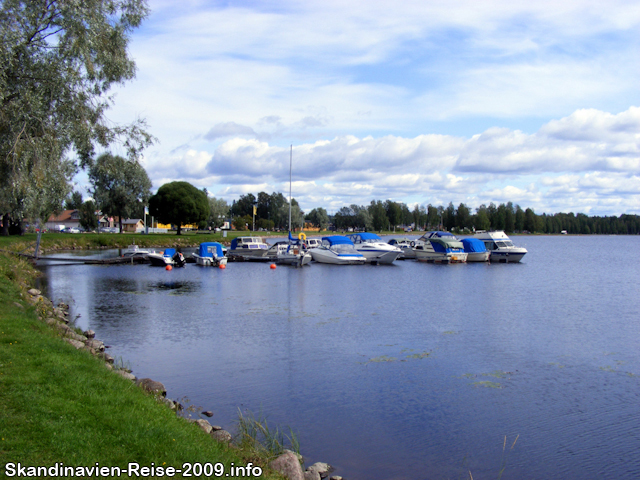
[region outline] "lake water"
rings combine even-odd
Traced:
[[[505,465],[503,479],[640,479],[640,238],[621,236],[519,236],[513,242],[530,250],[521,264],[473,264],[437,265],[402,260],[391,266],[332,266],[315,264],[299,269],[281,266],[272,271],[267,263],[230,263],[225,270],[189,266],[170,271],[145,265],[103,266],[70,265],[45,267],[42,287],[52,299],[70,302],[79,327],[95,329],[98,338],[111,345],[110,354],[127,362],[138,377],[149,377],[164,383],[170,398],[188,397],[191,404],[216,413],[210,421],[233,431],[238,409],[265,414],[271,426],[290,427],[296,432],[308,465],[321,460],[336,466],[335,473],[350,480],[427,479],[496,478]]]

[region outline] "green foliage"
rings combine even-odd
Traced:
[[[386,210],[384,204],[379,200],[377,201],[372,201],[369,207],[369,211],[371,215],[373,229],[379,231],[389,228],[390,222],[387,216]]]
[[[97,229],[99,225],[98,220],[96,213],[96,204],[92,201],[87,201],[82,204],[79,209],[79,223],[82,228],[87,231],[93,231]]]
[[[73,191],[69,197],[65,201],[65,210],[75,210],[80,209],[83,203],[82,193],[78,191]]]
[[[210,211],[209,216],[208,225],[215,228],[223,227],[224,221],[229,217],[229,206],[225,199],[218,199],[214,198],[208,198]]]
[[[120,232],[122,232],[122,219],[131,216],[141,204],[145,204],[150,196],[151,182],[144,168],[136,161],[127,160],[122,157],[105,153],[99,157],[89,170],[89,179],[93,187],[92,193],[100,209],[104,214],[119,217],[120,225]]]
[[[0,303],[4,306],[0,311],[1,332],[0,337],[0,434],[2,441],[0,464],[20,462],[24,465],[52,465],[63,460],[66,466],[125,466],[130,463],[181,468],[184,462],[222,462],[228,472],[231,465],[242,465],[249,461],[265,466],[269,459],[255,455],[255,450],[232,449],[212,439],[196,426],[177,416],[168,408],[131,382],[105,368],[104,363],[83,350],[77,350],[63,341],[59,333],[40,319],[53,316],[50,303],[43,301],[32,307],[22,300],[18,281],[27,281],[36,274],[35,268],[24,262],[16,272],[16,259],[0,254]],[[264,478],[281,478],[265,470]]]
[[[321,230],[325,230],[329,224],[329,217],[326,210],[321,207],[319,208],[315,208],[305,216],[305,220],[311,224],[315,227]]]
[[[144,0],[87,0],[80,2],[43,2],[4,0],[0,5],[0,122],[0,210],[17,220],[27,217],[47,219],[50,213],[60,209],[70,190],[69,182],[79,166],[85,167],[91,163],[95,145],[106,146],[120,139],[133,159],[154,139],[144,131],[144,122],[138,121],[128,126],[112,126],[105,115],[113,100],[106,94],[114,84],[120,84],[134,77],[135,65],[128,55],[128,41],[132,30],[139,26],[148,11]],[[73,152],[77,162],[68,160]]]
[[[149,202],[150,208],[150,214],[154,216],[162,223],[169,223],[177,226],[178,234],[180,236],[182,225],[189,224],[198,224],[208,219],[210,211],[209,206],[209,201],[206,194],[194,186],[187,182],[176,181],[165,184],[161,186],[156,194],[150,198]]]
[[[299,454],[299,443],[293,431],[289,427],[289,435],[284,434],[279,427],[271,428],[268,423],[266,417],[262,415],[256,416],[250,412],[245,416],[239,408],[238,413],[238,431],[237,442],[240,447],[246,450],[252,450],[261,455],[273,458],[283,453],[285,449],[289,449]]]

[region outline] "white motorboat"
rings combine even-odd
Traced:
[[[490,262],[509,263],[519,263],[527,252],[526,248],[520,247],[516,247],[507,235],[502,231],[494,231],[484,232],[480,231],[475,234],[474,237],[484,242],[486,248],[490,253]]]
[[[486,248],[484,244],[481,240],[474,238],[463,238],[462,242],[464,250],[467,254],[467,262],[485,262],[489,261],[490,256],[490,252]]]
[[[309,249],[320,247],[322,243],[322,240],[317,238],[309,238],[304,241],[305,245],[306,243],[306,248]]]
[[[179,252],[176,252],[176,248],[167,248],[161,253],[157,253],[155,252],[147,254],[146,257],[150,262],[152,266],[165,266],[169,265],[172,266],[183,267],[186,263],[183,254]]]
[[[314,261],[321,263],[341,265],[361,265],[365,263],[365,257],[355,249],[353,242],[348,238],[344,236],[330,236],[323,237],[321,246],[308,250]]]
[[[134,243],[135,244],[129,245],[126,249],[122,251],[122,257],[131,258],[146,258],[147,255],[151,253],[156,253],[152,250],[142,249]]]
[[[259,237],[237,237],[232,240],[230,247],[227,252],[227,257],[230,261],[241,260],[254,260],[265,261],[269,260],[266,256],[269,247],[270,246]]]
[[[354,244],[356,250],[364,256],[367,263],[378,264],[392,264],[402,253],[402,249],[384,242],[378,235],[368,232],[350,234],[347,236]]]
[[[406,237],[400,238],[394,238],[390,239],[387,243],[401,249],[403,253],[397,259],[415,259],[416,255],[414,249],[416,242]]]
[[[196,264],[203,266],[212,266],[216,267],[227,264],[227,257],[224,256],[223,247],[219,242],[204,242],[199,245],[198,252],[192,254]]]
[[[414,248],[417,260],[433,263],[465,263],[467,260],[467,253],[465,253],[463,245],[454,235],[448,232],[435,231],[428,232],[418,239]]]
[[[268,257],[278,264],[297,266],[303,266],[309,264],[313,257],[306,251],[301,243],[293,239],[289,241],[285,241],[277,242],[271,246],[267,254]]]

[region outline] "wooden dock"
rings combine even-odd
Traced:
[[[103,259],[90,259],[79,257],[51,257],[41,256],[37,258],[34,256],[28,256],[35,261],[46,261],[72,263],[80,263],[92,265],[108,265],[149,263],[145,258],[139,256],[135,257],[118,257]]]
[[[20,256],[35,262],[39,261],[73,263],[79,263],[97,265],[135,264],[148,263],[148,262],[145,258],[140,256],[132,257],[117,257],[101,259],[77,257],[58,257],[40,256],[36,257],[35,255],[18,252],[16,252],[0,249],[0,251]]]

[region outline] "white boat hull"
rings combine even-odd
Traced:
[[[165,256],[161,254],[155,253],[151,253],[146,256],[147,260],[151,263],[152,266],[162,266],[173,265],[175,263],[171,257]]]
[[[217,258],[219,257],[202,257],[194,254],[193,256],[196,260],[196,264],[202,266],[212,266],[216,267],[222,265],[227,265],[227,258],[225,257]]]
[[[361,255],[347,255],[343,254],[341,255],[324,248],[314,248],[309,251],[314,261],[319,263],[339,265],[361,265],[365,263],[365,258]]]
[[[374,247],[370,247],[365,244],[356,244],[356,250],[365,257],[365,263],[384,264],[391,264],[403,253],[399,248],[391,247],[394,249],[386,249],[382,250]]]
[[[454,263],[466,263],[468,254],[466,253],[440,253],[436,252],[416,251],[416,260],[431,263],[441,263],[445,264]]]
[[[519,263],[527,252],[525,249],[520,249],[517,247],[513,248],[496,250],[491,251],[490,261],[496,263]]]
[[[265,261],[268,260],[267,255],[267,249],[243,249],[228,250],[227,257],[235,259],[246,260],[261,260]]]
[[[280,255],[276,257],[276,263],[279,264],[289,265],[296,266],[303,266],[309,264],[313,258],[310,253],[301,253],[297,254],[286,254]]]
[[[490,258],[490,252],[486,251],[488,252],[467,252],[467,262],[488,262]]]

